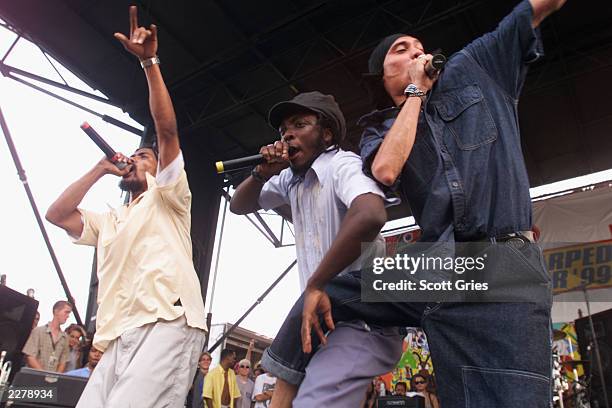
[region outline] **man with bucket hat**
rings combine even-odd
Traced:
[[[278,103],[269,111],[269,124],[280,132],[281,140],[260,149],[267,162],[256,167],[248,178],[237,188],[230,205],[231,212],[245,214],[261,209],[274,209],[292,219],[295,228],[297,257],[301,288],[305,289],[309,279],[316,270],[323,268],[339,274],[358,269],[368,264],[369,257],[384,255],[384,242],[378,233],[386,220],[385,203],[392,204],[394,200],[386,200],[384,194],[374,181],[363,174],[361,159],[354,153],[342,150],[338,146],[346,134],[345,119],[338,105],[332,96],[316,92],[298,94],[292,100]],[[335,329],[326,340],[327,345],[319,350],[320,358],[308,366],[308,381],[304,381],[293,403],[294,407],[335,407],[358,406],[363,398],[363,391],[372,377],[388,372],[394,367],[402,352],[402,336],[399,329],[369,326],[359,319],[339,323],[327,322],[328,327]],[[293,368],[308,364],[309,355],[295,354],[295,361],[279,360],[275,358],[275,350],[300,341],[300,333],[299,326],[279,331],[273,345],[264,354],[262,365],[273,374],[291,378],[293,382],[300,383],[306,374]],[[272,404],[278,403],[277,393],[290,404],[295,393],[282,388],[284,383],[278,384]],[[301,308],[294,307],[289,314],[301,321]],[[342,388],[338,387],[339,378],[344,379]],[[362,252],[362,242],[370,244]]]

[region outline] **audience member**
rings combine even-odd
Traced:
[[[236,408],[250,408],[252,405],[252,395],[254,387],[254,381],[249,378],[251,365],[249,359],[244,359],[239,362],[238,369],[237,384],[241,395],[236,405]]]
[[[202,397],[204,380],[209,370],[212,360],[211,353],[204,351],[200,356],[198,364],[198,368],[197,372],[192,389],[192,408],[201,408],[204,406],[203,395]]]
[[[65,370],[70,371],[75,370],[82,367],[82,351],[86,336],[85,330],[81,326],[77,324],[71,324],[65,331],[68,336],[69,346],[69,354]]]
[[[253,401],[255,401],[255,405],[254,408],[266,408],[269,406],[273,393],[276,382],[276,377],[274,377],[268,373],[263,373],[256,378],[253,390]]]
[[[40,314],[37,310],[35,316],[35,317],[32,324],[32,330],[36,328],[38,325],[40,318]]]
[[[36,369],[55,372],[64,372],[69,353],[68,338],[67,334],[62,331],[61,327],[68,319],[72,311],[72,307],[68,301],[57,301],[53,307],[53,317],[52,321],[43,326],[33,329],[23,351],[26,356],[26,362],[29,367]]]
[[[427,387],[429,382],[428,377],[420,374],[415,374],[411,379],[411,390],[424,397],[425,399],[425,408],[440,408],[440,406],[437,397],[432,392],[428,391]]]
[[[224,349],[221,353],[220,364],[207,374],[204,381],[203,392],[203,397],[206,403],[206,408],[235,408],[237,399],[240,397],[240,391],[237,385],[236,376],[232,368],[235,363],[235,351],[228,349]]]
[[[404,382],[400,382],[396,383],[393,395],[400,396],[406,396],[407,390],[407,384]]]
[[[372,408],[376,407],[376,403],[378,395],[376,390],[375,381],[376,380],[372,380],[369,384],[365,394],[365,398],[364,401],[361,406],[363,408]]]
[[[95,367],[96,367],[102,356],[103,352],[92,346],[91,346],[89,350],[88,357],[88,361],[86,365],[82,368],[73,370],[67,372],[65,374],[80,377],[89,378]]]
[[[261,367],[259,367],[255,369],[253,374],[253,378],[255,378],[255,379],[261,375],[265,373],[265,370]]]

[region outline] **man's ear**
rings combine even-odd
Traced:
[[[323,129],[323,138],[326,145],[326,146],[330,146],[334,144],[334,137],[333,133],[330,128],[327,128]]]

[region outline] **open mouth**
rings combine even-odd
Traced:
[[[288,156],[290,160],[294,158],[300,151],[300,149],[294,146],[289,146],[288,151]]]
[[[129,168],[128,173],[127,173],[122,177],[125,178],[126,178],[130,176],[135,173],[135,169],[136,169],[134,165],[129,164],[128,167]]]

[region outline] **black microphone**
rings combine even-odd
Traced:
[[[116,153],[112,147],[86,122],[85,122],[79,126],[102,151],[108,159],[112,162],[120,169],[124,169],[128,164],[124,162],[115,162],[114,159]]]
[[[216,169],[218,174],[243,168],[255,166],[264,162],[265,160],[261,154],[256,155],[224,161],[219,161],[215,163]]]
[[[425,64],[425,71],[428,76],[433,79],[441,71],[445,64],[446,64],[447,60],[445,56],[441,54],[434,54],[432,59]]]

